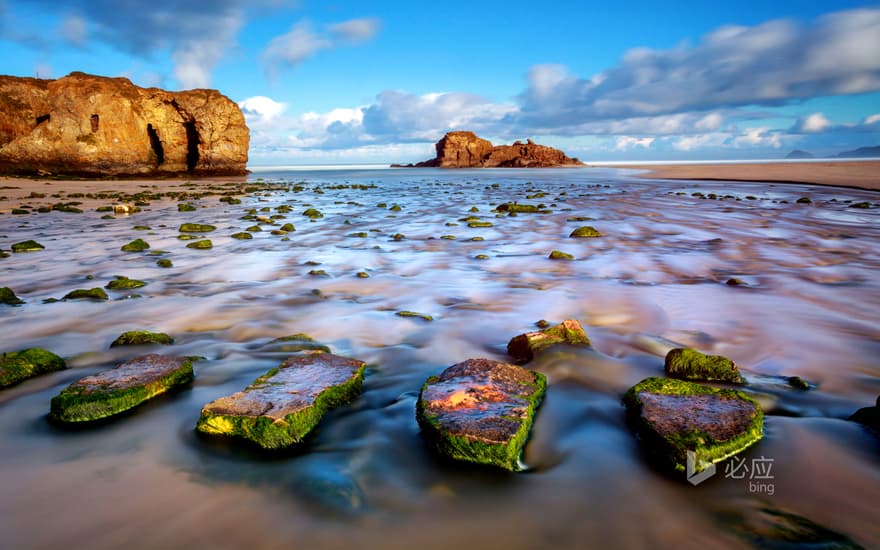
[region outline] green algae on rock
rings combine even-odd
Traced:
[[[215,231],[217,228],[216,226],[208,224],[188,223],[182,223],[179,228],[179,232],[184,233],[203,233]]]
[[[186,203],[181,203],[177,205],[178,211],[179,212],[191,212],[196,211],[196,207],[193,205]]]
[[[433,321],[433,317],[431,315],[405,310],[396,312],[396,315],[401,317],[416,318],[420,318],[426,321]]]
[[[43,245],[33,240],[29,240],[17,243],[16,243],[11,246],[11,250],[16,253],[33,252],[44,250],[45,248]]]
[[[109,299],[109,297],[103,289],[95,287],[97,288],[85,289],[77,289],[70,292],[65,295],[61,300],[67,300],[86,299],[103,301]]]
[[[433,449],[442,455],[453,459],[498,467],[511,471],[523,470],[520,460],[537,409],[546,390],[546,377],[542,374],[512,365],[487,359],[470,359],[445,369],[439,376],[431,376],[422,387],[416,406],[416,417],[425,438]]]
[[[188,248],[197,249],[209,249],[213,248],[212,241],[208,239],[204,239],[189,243],[185,246]]]
[[[526,363],[532,360],[535,354],[553,345],[561,344],[590,346],[591,343],[578,320],[568,319],[558,325],[538,331],[530,332],[518,335],[511,339],[507,346],[507,352],[518,364]]]
[[[527,204],[520,204],[516,202],[512,202],[510,203],[504,203],[497,206],[496,210],[500,212],[517,213],[537,213],[541,212],[541,208],[537,205]]]
[[[323,214],[319,211],[318,210],[313,208],[309,208],[302,213],[302,215],[310,218],[313,219],[323,218]]]
[[[737,384],[744,384],[745,380],[740,374],[734,361],[722,356],[707,355],[690,348],[675,348],[668,352],[665,359],[665,372],[667,376],[684,380],[701,381],[713,381]]]
[[[253,239],[253,237],[250,233],[246,232],[238,232],[231,235],[231,238],[239,240],[246,240]]]
[[[51,400],[50,417],[54,420],[67,423],[89,422],[113,416],[133,408],[154,397],[175,388],[190,383],[194,378],[192,364],[189,359],[150,354],[129,360],[112,369],[80,379],[69,386]]]
[[[315,341],[312,337],[304,333],[299,333],[274,339],[265,345],[264,348],[271,348],[270,351],[291,353],[303,351],[330,353],[331,349],[327,346]]]
[[[760,440],[763,434],[763,412],[758,404],[741,391],[713,388],[690,382],[665,378],[651,377],[640,382],[628,390],[623,399],[631,423],[649,451],[674,470],[684,473],[688,460],[688,450],[694,453],[693,471],[700,471],[713,464],[739,453]]]
[[[139,238],[138,238],[125,245],[121,246],[121,250],[125,252],[140,252],[149,249],[150,245],[145,241]]]
[[[109,282],[104,288],[110,290],[119,291],[139,288],[147,285],[146,282],[129,278],[124,276],[119,276],[114,280]]]
[[[591,226],[583,226],[574,230],[568,237],[575,238],[591,238],[600,237],[603,235],[597,230]]]
[[[0,304],[6,305],[17,306],[26,303],[18,297],[11,288],[7,287],[0,287]]]
[[[216,400],[204,406],[196,428],[203,433],[244,438],[266,449],[279,449],[301,442],[318,424],[329,409],[352,401],[360,394],[366,366],[364,362],[327,353],[292,356],[279,366],[258,378],[243,391]]]
[[[486,228],[493,227],[493,226],[492,222],[484,221],[471,221],[469,222],[468,223],[468,227],[471,228]]]
[[[554,260],[573,260],[576,258],[572,255],[558,250],[552,250],[549,256],[549,259]]]
[[[356,277],[361,278],[369,278],[369,274],[367,272],[363,271],[360,271],[356,273]]]
[[[0,388],[4,388],[18,383],[24,380],[43,374],[65,369],[66,365],[62,358],[44,349],[38,348],[30,348],[15,352],[8,352],[0,354]]]
[[[158,259],[156,263],[157,266],[163,268],[169,268],[173,267],[173,262],[169,259]]]
[[[166,345],[173,345],[174,339],[165,333],[156,333],[148,331],[138,330],[133,331],[127,331],[123,333],[110,344],[110,347],[137,345],[147,345],[151,344]]]

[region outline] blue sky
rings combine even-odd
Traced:
[[[555,2],[515,1],[456,4],[393,1],[381,2],[251,0],[0,0],[0,74],[57,78],[75,70],[111,76],[128,76],[135,84],[173,89],[216,87],[243,107],[252,131],[251,164],[288,164],[417,161],[433,156],[433,143],[448,130],[470,129],[498,143],[528,138],[559,147],[584,160],[634,160],[779,158],[796,148],[822,155],[880,143],[880,9],[877,2],[822,1],[654,2]]]

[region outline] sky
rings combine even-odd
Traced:
[[[135,84],[176,90],[205,87],[218,89],[241,106],[251,130],[250,165],[414,162],[433,157],[434,143],[449,130],[470,130],[498,144],[527,139],[558,147],[584,161],[750,159],[780,159],[796,148],[821,156],[880,143],[880,3],[836,0],[706,2],[590,1],[521,1],[454,3],[391,1],[297,0],[0,0],[0,74],[57,78],[74,71],[130,78]]]

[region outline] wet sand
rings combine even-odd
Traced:
[[[783,162],[740,164],[686,164],[664,165],[615,165],[616,168],[647,170],[638,177],[654,179],[745,181],[757,182],[802,183],[859,188],[876,191],[880,190],[880,161],[825,161],[820,162]]]

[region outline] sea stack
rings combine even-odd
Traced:
[[[215,90],[200,89],[177,92],[138,87],[125,78],[110,78],[75,72],[56,80],[0,76],[0,174],[15,175],[132,176],[207,175],[236,175],[245,173],[248,156],[249,133],[243,114],[237,104]]]
[[[433,159],[416,164],[417,167],[465,168],[482,167],[486,168],[497,167],[522,167],[527,168],[573,166],[584,165],[576,158],[570,158],[561,151],[552,147],[536,144],[530,139],[525,143],[518,141],[510,145],[493,145],[490,141],[480,138],[471,131],[455,131],[448,133],[435,145],[437,156]]]

